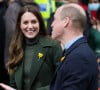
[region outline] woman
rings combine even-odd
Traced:
[[[49,85],[52,79],[56,66],[57,63],[61,56],[62,52],[62,50],[59,43],[55,41],[54,41],[49,37],[47,35],[44,23],[40,13],[38,9],[35,7],[31,5],[27,5],[27,6],[22,7],[18,15],[17,21],[16,28],[14,35],[11,42],[9,50],[10,52],[9,62],[7,63],[8,71],[10,75],[10,87],[3,84],[0,84],[1,86],[7,90],[10,88],[10,89],[15,90],[13,89],[22,90],[49,90]],[[14,89],[11,88],[12,86]]]

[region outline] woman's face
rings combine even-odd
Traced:
[[[30,39],[32,39],[36,37],[39,32],[39,28],[40,30],[39,26],[39,22],[37,18],[33,13],[29,12],[26,12],[22,15],[21,20],[20,27],[22,31],[25,36],[26,37]]]

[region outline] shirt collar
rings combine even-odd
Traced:
[[[77,37],[65,44],[64,49],[68,49],[73,43],[82,37],[84,36],[82,35],[81,35]]]

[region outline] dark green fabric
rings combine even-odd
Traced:
[[[25,46],[26,44],[25,49],[25,54],[23,59],[24,63],[24,67],[23,78],[23,90],[28,90],[31,77],[30,79],[30,71],[33,58],[34,53],[35,51],[34,52],[37,42],[38,44],[39,37],[37,37],[33,40],[32,38],[31,40],[26,38],[25,41]]]
[[[96,55],[100,57],[100,31],[96,30],[98,29],[91,28],[90,33],[89,40],[89,44],[90,46],[96,54]]]
[[[60,44],[58,44],[58,42],[51,40],[53,39],[43,37],[42,35],[37,43],[35,45],[32,62],[31,64],[30,75],[30,80],[28,90],[49,90],[49,86],[53,76],[54,72],[56,68],[56,65],[60,59],[60,58],[62,54],[62,50],[60,46]],[[22,86],[24,85],[22,85],[23,79],[23,61],[17,69],[16,72],[12,75],[11,76],[11,86],[17,88],[19,90],[23,90]],[[43,54],[43,57],[39,58],[38,54],[40,53]]]

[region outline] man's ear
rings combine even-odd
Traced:
[[[69,25],[70,21],[69,17],[65,17],[64,20],[64,26],[67,27]]]

